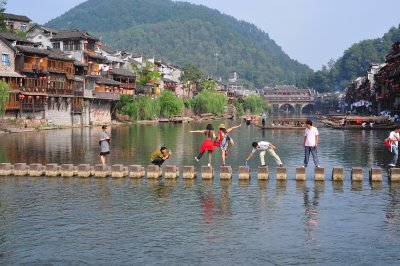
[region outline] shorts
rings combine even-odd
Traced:
[[[200,149],[200,152],[203,152],[207,150],[208,151],[212,151],[214,150],[213,141],[211,139],[208,139],[204,140],[204,141]]]
[[[105,156],[111,153],[109,152],[111,151],[106,151],[108,152],[100,152],[100,156]]]

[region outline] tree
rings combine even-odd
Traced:
[[[197,114],[206,113],[212,113],[218,115],[222,114],[227,104],[227,97],[223,94],[214,91],[204,90],[194,98],[194,110]]]
[[[214,81],[210,80],[203,80],[202,82],[201,80],[198,90],[200,92],[204,90],[215,90],[217,89],[217,85]]]
[[[159,82],[161,78],[161,74],[156,70],[155,69],[155,64],[151,62],[147,61],[146,62],[144,67],[134,64],[131,66],[133,67],[133,71],[137,76],[137,80],[138,84],[144,86],[153,85],[159,83]]]
[[[5,112],[6,106],[9,100],[10,88],[9,84],[3,81],[0,81],[0,115],[3,115]]]
[[[0,32],[4,32],[8,30],[7,29],[4,19],[4,15],[3,14],[5,10],[5,6],[7,3],[7,1],[5,0],[1,0],[0,3]]]
[[[161,116],[167,117],[171,116],[180,115],[182,111],[183,103],[182,99],[178,98],[170,91],[165,91],[158,97],[158,101],[160,106],[160,112]]]
[[[251,114],[258,114],[266,110],[266,109],[270,109],[261,97],[257,95],[251,95],[247,97],[246,97],[243,102],[243,106],[245,110],[249,110]]]

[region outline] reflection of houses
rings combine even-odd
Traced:
[[[22,15],[18,15],[6,13],[3,13],[2,15],[7,28],[12,31],[27,31],[29,24],[31,21],[32,20],[27,17]]]
[[[306,106],[313,107],[315,103],[314,100],[315,91],[311,89],[299,89],[292,85],[283,85],[281,86],[277,86],[274,88],[265,88],[263,92],[263,97],[266,102],[273,105],[276,111],[290,111],[294,112],[297,111],[302,112]]]

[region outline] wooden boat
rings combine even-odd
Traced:
[[[400,124],[392,122],[389,117],[385,116],[352,116],[334,115],[336,116],[331,116],[327,118],[319,121],[326,126],[331,127],[337,129],[354,129],[363,130],[384,129],[389,130],[400,126]]]
[[[270,125],[268,126],[263,126],[253,123],[253,125],[261,129],[266,130],[272,130],[276,129],[283,130],[304,130],[305,128],[305,122],[309,119],[305,118],[280,118],[278,119],[273,119]]]

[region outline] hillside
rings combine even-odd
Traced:
[[[360,76],[364,76],[367,69],[371,63],[381,63],[385,62],[385,57],[390,52],[393,43],[400,40],[400,26],[398,27],[392,27],[388,32],[384,34],[382,38],[371,39],[362,41],[353,45],[343,53],[343,56],[336,60],[328,63],[328,66],[317,72],[309,78],[308,85],[315,88],[320,91],[334,91],[342,89],[351,81]]]
[[[48,26],[61,29],[82,29],[102,38],[102,42],[119,49],[141,53],[183,66],[190,63],[197,66],[210,75],[227,77],[229,73],[236,71],[242,78],[259,87],[276,84],[294,84],[305,79],[314,72],[306,65],[291,59],[267,34],[251,24],[243,21],[239,21],[232,17],[206,7],[182,2],[175,2],[168,0],[88,0],[47,23]]]

